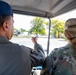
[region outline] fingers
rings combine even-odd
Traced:
[[[34,44],[37,43],[38,37],[32,37],[32,41]]]

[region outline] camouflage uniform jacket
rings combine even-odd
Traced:
[[[76,54],[75,56],[74,50],[71,44],[67,44],[66,46],[59,48],[54,49],[50,55],[46,58],[44,63],[43,66],[41,73],[41,75],[76,75],[76,59],[75,61],[76,57]]]

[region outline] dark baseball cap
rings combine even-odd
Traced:
[[[72,18],[68,19],[65,23],[65,29],[66,29],[70,26],[76,26],[76,18]]]
[[[0,2],[0,15],[13,16],[13,12],[12,8],[7,2],[1,1]]]

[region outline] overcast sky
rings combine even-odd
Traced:
[[[21,28],[25,28],[23,29],[29,30],[31,25],[30,21],[31,23],[31,20],[35,17],[31,16],[23,15],[18,14],[14,14],[14,28],[20,29]]]
[[[23,28],[27,30],[29,30],[31,26],[31,22],[30,24],[31,20],[35,17],[34,16],[30,16],[17,14],[14,14],[14,19],[15,23],[14,21],[14,27],[18,29]],[[65,20],[65,21],[70,18],[76,18],[76,10],[72,11],[67,13],[54,18],[55,19]]]

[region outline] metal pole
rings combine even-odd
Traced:
[[[49,25],[48,36],[47,48],[47,56],[49,54],[49,50],[50,42],[50,35],[51,23],[50,17],[48,18],[49,20]]]

